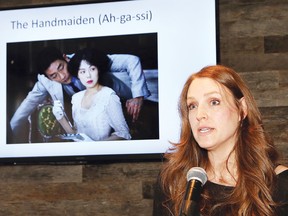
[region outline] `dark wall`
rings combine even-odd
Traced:
[[[43,215],[47,216],[80,215],[96,215],[147,216],[152,215],[153,184],[156,178],[161,162],[120,162],[118,163],[108,163],[84,165],[24,165],[0,166],[0,215]],[[283,162],[287,164],[288,160],[288,57],[288,0],[219,0],[220,32],[220,55],[221,63],[233,68],[241,74],[251,88],[263,115],[265,126],[271,134],[284,157]],[[76,1],[66,0],[16,0],[10,1],[0,0],[0,8],[17,7],[54,3],[73,2],[81,2],[81,0]]]

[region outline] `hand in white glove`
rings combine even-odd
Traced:
[[[61,120],[64,116],[63,106],[62,105],[60,101],[58,100],[54,100],[54,104],[52,110],[52,111],[54,115],[57,120]]]

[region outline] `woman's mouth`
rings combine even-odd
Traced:
[[[212,131],[214,129],[212,128],[206,127],[202,127],[201,129],[200,127],[198,131],[201,133],[207,133]]]
[[[92,84],[93,82],[93,80],[89,80],[88,79],[87,84]]]

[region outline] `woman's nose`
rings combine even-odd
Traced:
[[[91,77],[91,75],[90,71],[87,71],[86,73],[86,77],[89,78]]]
[[[199,121],[203,119],[207,119],[208,115],[207,114],[207,109],[206,108],[202,106],[198,106],[197,112],[196,119]]]

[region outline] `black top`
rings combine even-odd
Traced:
[[[286,170],[276,176],[278,176],[277,181],[275,186],[275,190],[273,196],[274,201],[278,203],[283,203],[282,205],[276,208],[277,214],[277,216],[287,216],[288,214],[288,170]],[[165,196],[162,191],[160,186],[157,184],[155,189],[154,200],[153,212],[153,216],[174,216],[170,213],[167,208],[163,207],[162,202],[165,201]],[[230,191],[233,190],[233,187],[221,185],[208,181],[207,182],[204,187],[208,190],[213,198],[213,202],[212,205],[221,199],[221,194],[226,194]],[[225,210],[223,210],[223,211],[215,213],[213,216],[225,216]]]

